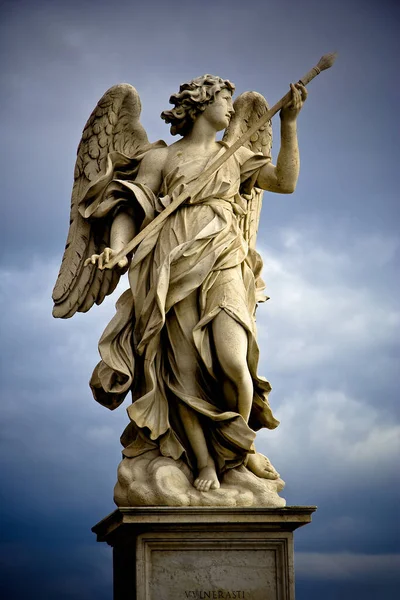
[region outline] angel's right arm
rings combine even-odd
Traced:
[[[160,189],[162,181],[162,168],[165,161],[165,148],[151,150],[145,155],[140,164],[138,174],[134,182],[146,185],[153,193],[157,195]],[[122,210],[116,214],[111,227],[110,243],[112,251],[116,253],[120,252],[135,236],[137,232],[137,227],[134,219],[129,212]]]
[[[101,254],[94,254],[85,261],[85,266],[90,263],[94,265],[97,263],[98,266],[101,270],[106,265],[113,255],[119,253],[135,236],[137,232],[135,222],[131,214],[124,210],[120,210],[115,216],[112,222],[110,230],[110,247],[106,247]],[[128,265],[128,261],[127,257],[125,257],[117,263],[120,268],[124,268]]]
[[[167,148],[156,148],[158,149],[151,150],[145,155],[140,164],[138,174],[135,180],[135,183],[140,183],[146,185],[155,195],[159,194],[162,182],[164,165],[167,157]]]
[[[307,96],[307,91],[302,84],[291,84],[292,99],[287,105],[282,108],[280,113],[281,119],[281,146],[276,166],[271,163],[264,166],[260,171],[257,182],[260,188],[269,191],[286,194],[294,192],[298,179],[300,162],[299,157],[296,120],[298,115]]]
[[[110,248],[106,248],[101,255],[93,255],[90,260],[94,265],[97,261],[100,268],[109,261],[112,255],[118,253],[134,238],[137,233],[137,226],[135,220],[130,212],[122,208],[117,213],[112,222],[110,234]],[[140,183],[151,189],[152,192],[157,195],[161,187],[162,181],[163,166],[166,159],[166,148],[159,148],[150,151],[144,156],[140,164],[138,173],[134,183]],[[122,268],[129,264],[126,257],[117,264]]]

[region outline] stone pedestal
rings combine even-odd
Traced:
[[[256,508],[224,508],[138,507],[134,508],[119,508],[99,523],[92,529],[100,543],[104,541],[113,547],[114,577],[114,600],[294,600],[293,530],[310,522],[316,507]]]

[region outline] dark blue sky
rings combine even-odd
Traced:
[[[393,2],[304,0],[300,2],[257,0],[171,1],[71,2],[14,0],[1,3],[0,47],[1,57],[2,204],[0,269],[2,314],[1,507],[2,518],[0,550],[5,600],[105,600],[111,598],[111,549],[97,543],[89,528],[114,509],[111,497],[120,455],[119,436],[128,421],[123,407],[111,414],[93,401],[87,382],[97,359],[97,341],[114,310],[117,294],[89,312],[66,321],[52,319],[50,297],[60,263],[68,227],[70,193],[76,148],[86,119],[105,90],[115,83],[128,82],[136,86],[143,104],[142,121],[151,139],[172,140],[159,116],[180,83],[204,73],[215,73],[234,82],[238,93],[255,88],[272,104],[325,53],[336,49],[340,54],[334,67],[309,85],[309,98],[299,119],[301,174],[294,196],[265,195],[259,238],[270,301],[257,312],[262,357],[260,370],[273,384],[271,403],[282,425],[274,432],[261,432],[258,447],[268,455],[287,483],[284,495],[288,504],[319,505],[312,524],[296,532],[297,600],[395,600],[399,587],[398,467],[400,430],[398,410],[399,304],[398,114],[399,92],[395,69],[398,58],[399,11]],[[274,159],[279,148],[278,119],[274,125]]]

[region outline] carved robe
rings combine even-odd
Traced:
[[[259,351],[257,344],[254,317],[257,301],[262,300],[261,259],[255,251],[249,249],[239,222],[246,211],[246,201],[238,192],[249,192],[256,180],[259,169],[269,160],[260,154],[246,160],[239,150],[223,164],[198,194],[176,210],[164,223],[161,231],[146,238],[138,247],[129,269],[130,288],[119,299],[115,316],[107,327],[99,343],[101,359],[91,378],[91,385],[95,399],[112,410],[116,408],[131,389],[133,402],[127,410],[131,421],[121,438],[124,456],[132,457],[158,447],[162,455],[186,460],[190,466],[194,467],[194,457],[177,409],[177,402],[186,403],[198,414],[211,452],[220,473],[243,463],[251,450],[256,431],[264,426],[273,430],[279,423],[273,416],[268,403],[269,383],[257,374]],[[128,207],[142,228],[155,217],[182,189],[182,177],[187,182],[197,177],[208,166],[203,157],[185,163],[166,175],[159,199],[143,184],[109,177],[94,202],[86,197],[82,209],[87,218],[110,218],[115,210]],[[222,309],[245,328],[248,338],[248,365],[254,384],[254,395],[249,424],[237,413],[230,411],[225,403],[221,383],[222,374],[212,340],[211,322]],[[177,359],[180,353],[191,358],[196,370],[196,394],[188,394],[184,380],[189,374],[178,370]]]

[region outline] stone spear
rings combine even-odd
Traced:
[[[190,197],[195,196],[204,186],[212,175],[219,169],[221,165],[243,145],[283,107],[291,100],[291,90],[272,107],[251,127],[243,134],[216,160],[206,169],[198,179],[188,184],[180,194],[149,224],[143,229],[119,252],[113,256],[102,268],[111,269],[121,260],[141,243],[145,237],[159,230],[165,220],[186,200]],[[305,86],[324,70],[330,68],[333,64],[336,58],[336,53],[331,53],[323,56],[318,63],[299,80],[299,83]]]

